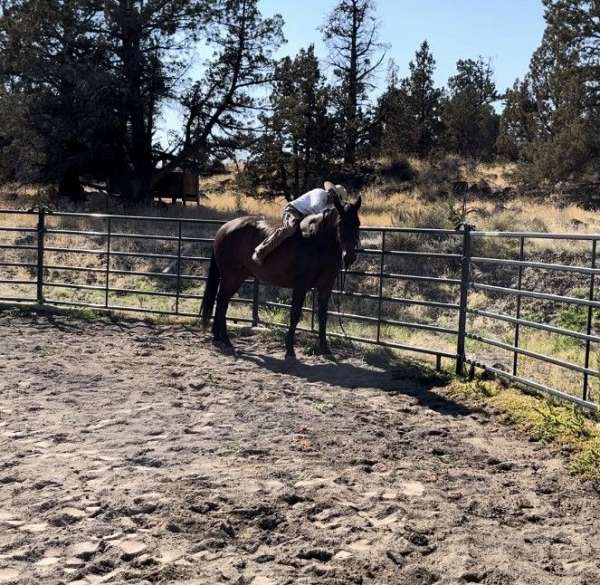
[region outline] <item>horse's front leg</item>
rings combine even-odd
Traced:
[[[306,293],[306,288],[302,286],[298,286],[293,289],[292,300],[292,306],[290,314],[290,326],[285,338],[286,353],[286,357],[295,357],[294,342],[296,328],[301,317],[303,304],[304,304]]]
[[[327,329],[328,305],[331,294],[332,286],[318,289],[318,310],[319,332],[319,353],[326,355],[331,355],[331,351],[328,344],[326,331]]]

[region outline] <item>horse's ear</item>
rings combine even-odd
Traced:
[[[340,215],[342,215],[344,210],[344,206],[340,199],[340,198],[335,192],[333,195],[333,203],[336,209]]]
[[[357,213],[360,209],[362,203],[362,199],[360,195],[354,204],[354,206]]]

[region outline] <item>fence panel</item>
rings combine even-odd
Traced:
[[[336,286],[329,312],[330,335],[432,357],[439,368],[449,359],[462,374],[466,365],[482,368],[520,384],[595,409],[600,401],[600,335],[596,333],[595,320],[600,301],[596,298],[597,246],[600,235],[478,231],[466,224],[460,230],[372,227],[362,228],[357,264],[343,274],[347,286]],[[0,210],[0,302],[88,308],[197,318],[214,234],[223,221],[182,218],[54,212],[41,208],[28,211]],[[289,293],[248,280],[232,303],[230,320],[259,325],[286,325],[290,306]],[[317,305],[314,290],[305,303],[305,319],[299,328],[315,332]],[[562,262],[564,255],[551,253],[559,246],[576,247],[573,259],[589,258],[586,262]]]
[[[592,234],[558,234],[527,232],[474,232],[472,234],[473,244],[482,249],[490,248],[495,255],[472,254],[470,262],[474,276],[468,285],[471,291],[484,295],[486,305],[495,305],[492,311],[486,306],[467,306],[467,313],[472,319],[464,337],[472,342],[468,352],[467,363],[484,368],[511,381],[570,401],[587,408],[597,409],[600,396],[600,355],[598,348],[600,337],[594,334],[594,311],[600,304],[595,297],[596,247],[599,236]],[[538,261],[536,257],[572,257],[589,265]],[[494,272],[485,266],[506,271],[493,280]],[[509,241],[517,245],[506,246]],[[591,242],[591,251],[586,249]]]

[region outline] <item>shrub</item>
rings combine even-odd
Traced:
[[[383,164],[380,173],[383,178],[387,180],[393,180],[403,182],[413,181],[417,175],[416,171],[412,167],[407,158],[396,158],[388,161],[389,162]]]

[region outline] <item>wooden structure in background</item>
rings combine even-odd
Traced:
[[[192,201],[200,206],[200,198],[199,177],[196,172],[177,170],[169,172],[159,179],[153,190],[153,198],[160,201],[164,198],[170,198],[172,205],[176,203],[177,199],[181,199],[184,207],[188,201]]]

